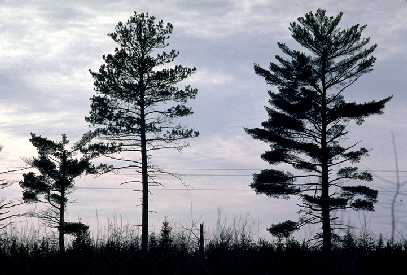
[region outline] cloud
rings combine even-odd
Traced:
[[[231,75],[226,73],[220,72],[211,71],[207,69],[202,69],[201,67],[188,81],[192,85],[208,87],[220,87],[229,85],[230,86],[234,81],[234,77]]]

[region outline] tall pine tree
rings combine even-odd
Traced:
[[[72,190],[76,178],[87,172],[95,172],[95,168],[91,164],[88,156],[75,157],[76,154],[80,154],[78,146],[69,147],[69,142],[66,135],[62,135],[61,141],[54,141],[31,133],[30,141],[37,150],[38,156],[27,162],[39,172],[37,173],[31,172],[23,174],[23,180],[19,182],[23,190],[23,198],[25,202],[43,202],[48,204],[50,208],[39,216],[45,220],[50,226],[58,229],[59,235],[59,249],[62,254],[65,250],[64,239],[65,234],[76,234],[87,230],[87,226],[79,222],[66,222],[65,215],[68,202],[68,196]]]
[[[168,40],[173,30],[173,26],[147,14],[135,12],[126,23],[118,22],[114,32],[109,35],[118,45],[113,54],[103,56],[104,64],[100,66],[98,73],[90,71],[94,79],[95,94],[91,99],[91,109],[90,114],[86,119],[92,126],[91,131],[83,138],[89,142],[87,150],[102,154],[127,164],[119,168],[125,169],[129,168],[135,170],[141,174],[142,193],[142,248],[145,252],[148,247],[148,203],[149,185],[156,181],[155,177],[159,171],[151,164],[151,156],[152,152],[163,149],[180,149],[188,145],[183,140],[198,136],[198,132],[184,127],[179,123],[179,119],[192,114],[192,110],[186,104],[189,99],[194,99],[198,91],[188,86],[181,88],[178,84],[187,78],[194,72],[196,68],[189,68],[174,64],[174,60],[178,56],[178,52],[174,50],[164,51],[168,44]],[[114,153],[127,153],[126,156],[118,156]],[[134,182],[140,182],[137,178]]]
[[[370,44],[370,38],[361,36],[367,25],[355,25],[345,29],[338,27],[343,13],[333,17],[327,16],[325,10],[319,9],[315,12],[309,12],[290,25],[291,36],[304,50],[291,49],[284,43],[277,44],[285,56],[275,55],[276,62],[271,62],[268,70],[256,65],[254,67],[255,73],[265,79],[266,83],[277,88],[277,92],[269,91],[268,120],[262,123],[262,128],[245,129],[253,138],[270,143],[270,149],[262,154],[261,158],[273,166],[254,175],[254,180],[251,186],[258,192],[274,197],[285,197],[297,194],[301,199],[300,219],[294,229],[304,224],[322,223],[323,248],[326,252],[330,249],[336,209],[373,210],[377,197],[377,191],[364,184],[372,180],[372,175],[367,171],[360,170],[356,165],[369,151],[357,143],[348,143],[345,139],[348,135],[350,122],[355,121],[359,126],[369,115],[380,114],[391,96],[381,100],[362,103],[344,101],[344,91],[363,75],[371,71],[376,60],[373,54],[377,44]],[[279,164],[287,164],[294,169],[284,170]]]

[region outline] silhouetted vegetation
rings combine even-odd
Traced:
[[[27,161],[33,168],[37,169],[39,173],[30,172],[23,175],[23,180],[19,183],[23,190],[23,197],[24,201],[29,203],[36,202],[46,203],[49,207],[38,216],[47,222],[50,227],[58,228],[59,234],[59,249],[62,254],[64,251],[64,234],[81,235],[88,231],[88,226],[78,222],[65,222],[65,216],[68,200],[68,196],[73,187],[75,179],[84,173],[89,172],[94,172],[94,167],[90,162],[89,157],[85,156],[75,158],[75,155],[79,153],[80,148],[76,146],[69,147],[69,141],[65,135],[62,135],[61,141],[56,142],[46,138],[32,134],[30,141],[38,152],[39,156]]]
[[[370,38],[361,36],[366,26],[355,25],[345,29],[338,27],[343,15],[327,16],[325,10],[319,9],[315,12],[309,12],[290,25],[291,36],[301,46],[302,50],[291,49],[284,43],[277,43],[284,56],[275,55],[276,63],[271,62],[268,70],[256,65],[254,67],[255,73],[264,78],[267,84],[277,87],[278,92],[269,91],[270,107],[266,107],[269,119],[262,123],[262,128],[245,129],[253,138],[270,143],[270,149],[260,156],[273,166],[254,175],[254,180],[251,186],[258,192],[269,196],[286,198],[295,195],[301,198],[300,218],[296,225],[291,222],[273,225],[269,231],[285,235],[305,224],[322,223],[322,232],[323,246],[326,251],[330,251],[333,230],[338,227],[335,211],[341,209],[367,210],[372,211],[377,200],[377,191],[361,183],[373,181],[372,175],[367,171],[361,171],[356,164],[368,153],[367,149],[359,146],[359,142],[348,144],[349,125],[352,120],[359,126],[369,116],[382,113],[385,105],[392,97],[377,101],[373,100],[365,103],[346,102],[344,98],[344,91],[363,75],[371,71],[376,60],[373,54],[377,45],[370,45]],[[279,164],[289,164],[294,169],[278,168]]]
[[[361,171],[357,165],[368,152],[366,148],[344,143],[351,121],[360,126],[368,116],[380,114],[391,97],[362,103],[344,101],[343,92],[362,76],[374,69],[376,44],[370,45],[370,39],[362,36],[366,26],[355,25],[345,29],[339,29],[342,13],[332,17],[327,16],[325,10],[319,9],[291,23],[289,30],[304,51],[291,49],[284,43],[277,44],[286,57],[276,55],[268,70],[255,65],[255,73],[264,78],[267,84],[277,87],[277,92],[269,91],[268,120],[261,124],[262,128],[245,129],[253,138],[267,142],[271,149],[260,156],[273,166],[255,175],[251,186],[255,191],[272,197],[287,198],[293,195],[300,196],[300,219],[296,221],[288,220],[271,226],[268,230],[277,241],[256,240],[245,228],[238,229],[219,224],[217,233],[205,239],[203,223],[197,235],[194,230],[176,231],[166,219],[159,233],[149,232],[148,221],[149,186],[161,185],[159,175],[177,175],[153,166],[151,159],[154,151],[166,149],[181,149],[187,146],[186,139],[197,137],[199,133],[180,124],[181,119],[194,113],[187,103],[196,96],[198,91],[188,85],[180,87],[197,69],[174,64],[179,52],[173,50],[165,51],[174,26],[145,13],[134,13],[126,23],[119,22],[110,36],[117,45],[113,53],[103,56],[103,63],[97,72],[91,71],[94,82],[95,95],[91,98],[91,111],[86,119],[92,129],[76,144],[71,147],[65,134],[59,142],[32,134],[30,141],[37,151],[37,156],[27,161],[35,171],[24,174],[20,184],[25,202],[42,202],[48,207],[46,211],[36,214],[58,233],[58,237],[41,235],[21,236],[19,232],[7,231],[0,235],[0,274],[77,274],[289,274],[388,274],[404,268],[404,262],[407,258],[407,241],[394,242],[394,224],[391,241],[385,241],[382,235],[377,239],[365,233],[356,236],[349,230],[343,235],[333,233],[338,227],[336,211],[347,209],[373,211],[379,192],[364,184],[374,179],[368,171]],[[141,234],[127,228],[113,228],[105,238],[93,237],[88,226],[80,222],[66,222],[65,215],[70,195],[76,178],[86,173],[105,173],[129,168],[140,175],[126,183],[140,183],[142,187],[142,215]],[[322,238],[322,245],[314,240],[297,241],[292,234],[305,225],[322,223],[322,234],[316,234],[318,241]],[[19,204],[0,199],[0,230],[16,215],[9,211]],[[110,162],[95,167],[90,160],[102,156]],[[288,172],[274,166],[281,164],[290,165],[293,169]],[[9,182],[0,180],[0,189],[7,187]],[[400,186],[393,200],[393,210]]]
[[[146,251],[148,243],[148,202],[149,186],[159,184],[156,176],[165,172],[154,166],[151,161],[152,153],[157,150],[170,149],[181,149],[188,145],[184,140],[198,136],[198,132],[184,127],[179,123],[179,119],[192,114],[192,109],[186,105],[187,101],[196,97],[197,90],[188,85],[181,89],[179,84],[195,72],[195,69],[173,64],[179,53],[175,50],[164,51],[169,45],[168,40],[173,30],[173,26],[145,13],[134,13],[126,23],[119,22],[114,32],[109,35],[118,45],[114,53],[103,56],[104,64],[99,67],[99,72],[91,72],[94,82],[96,95],[91,98],[91,109],[90,114],[86,119],[94,128],[83,137],[89,143],[86,150],[97,154],[106,155],[119,162],[119,166],[112,169],[130,169],[138,171],[141,175],[141,182],[138,178],[131,181],[142,185],[142,243]],[[135,153],[139,154],[139,158],[119,157],[113,153]]]
[[[275,242],[261,240],[255,241],[249,236],[238,229],[225,227],[209,240],[205,250],[205,257],[199,253],[197,243],[191,239],[188,232],[173,232],[169,224],[165,222],[159,235],[150,234],[150,249],[146,254],[142,251],[139,235],[117,230],[112,230],[111,234],[102,240],[93,240],[88,236],[81,240],[75,239],[67,249],[64,257],[60,256],[57,246],[51,238],[33,239],[22,239],[12,235],[3,235],[0,239],[0,261],[2,265],[0,274],[55,274],[56,269],[60,270],[59,274],[175,274],[321,274],[326,274],[314,267],[323,265],[330,268],[330,274],[391,274],[399,268],[404,268],[404,262],[407,258],[407,241],[396,243],[384,242],[382,238],[375,239],[365,234],[356,237],[350,232],[334,242],[332,250],[329,255],[323,253],[318,247],[304,241],[300,242],[291,238],[283,242],[279,241]],[[323,256],[324,261],[320,263]]]

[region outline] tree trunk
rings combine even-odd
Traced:
[[[202,223],[201,222],[200,226],[199,249],[199,253],[202,259],[205,257],[205,247],[204,230],[204,224]]]
[[[391,233],[391,241],[392,245],[394,243],[396,228],[396,214],[395,216],[397,198],[400,192],[401,185],[400,184],[399,170],[398,157],[397,147],[396,145],[395,136],[393,132],[392,135],[392,142],[394,155],[395,161],[396,181],[396,190],[393,196],[391,206],[391,215],[392,219],[391,226],[392,224]]]
[[[61,187],[60,185],[61,201],[59,207],[59,241],[59,251],[61,255],[65,254],[65,201],[66,203],[65,196],[65,190],[67,186],[67,181],[65,173],[65,168],[67,156],[66,154],[65,147],[64,150],[62,154],[61,165],[61,172],[62,178],[60,182]]]
[[[59,250],[61,254],[64,254],[65,250],[64,239],[64,226],[65,222],[64,221],[65,203],[63,201],[60,206],[59,215],[60,213],[59,222]],[[63,200],[64,198],[64,192],[61,192],[61,196]]]
[[[148,191],[148,181],[147,160],[146,139],[145,128],[145,124],[144,127],[142,125],[141,142],[142,167],[142,252],[146,252],[148,248]],[[144,117],[142,120],[144,121]],[[141,123],[144,124],[146,123]]]
[[[322,221],[323,247],[323,252],[329,252],[331,249],[331,233],[329,191],[328,151],[327,138],[327,101],[326,82],[325,78],[326,64],[326,58],[324,53],[321,58],[322,60],[322,70],[321,74],[322,78],[321,80],[322,84],[322,93],[321,116],[321,170],[321,199]]]
[[[321,168],[322,172],[321,183],[321,197],[322,219],[323,246],[324,252],[329,252],[331,249],[331,226],[330,215],[329,192],[329,179],[328,168],[327,153],[326,130],[326,123],[323,123],[322,132],[323,133],[321,141],[322,157],[322,163]]]
[[[327,171],[328,170],[323,168],[322,183],[322,194],[321,198],[322,202],[322,222],[323,244],[323,251],[328,253],[331,249],[331,237],[332,239],[330,217],[329,193],[328,180]]]
[[[59,212],[59,250],[61,254],[65,254],[64,236],[64,232],[65,220],[64,216],[65,212],[65,175],[64,171],[66,160],[66,155],[64,151],[63,153],[61,166],[62,170],[62,181],[59,183],[61,184],[60,188],[60,192],[61,198]]]
[[[148,171],[147,167],[148,163],[147,154],[146,131],[145,107],[144,96],[144,86],[142,77],[141,80],[140,111],[140,129],[141,133],[140,134],[141,147],[142,169],[142,251],[147,253],[148,247],[148,196],[149,192],[148,187]]]

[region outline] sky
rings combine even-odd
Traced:
[[[366,101],[393,95],[393,99],[387,106],[384,114],[370,119],[360,127],[352,127],[351,140],[360,140],[372,151],[361,167],[377,170],[393,170],[395,165],[390,133],[395,133],[401,170],[407,170],[407,144],[406,103],[407,71],[405,50],[407,45],[407,4],[406,0],[310,1],[277,0],[161,1],[78,1],[0,1],[0,139],[3,149],[0,153],[0,171],[24,166],[24,159],[32,157],[36,152],[28,141],[30,132],[57,139],[64,132],[73,142],[89,129],[84,119],[89,111],[89,99],[93,94],[93,82],[88,69],[97,70],[102,63],[102,55],[113,52],[115,45],[108,35],[119,21],[126,21],[133,12],[146,12],[174,25],[174,32],[170,40],[170,47],[181,51],[177,63],[198,68],[188,83],[199,89],[199,94],[193,103],[194,115],[184,123],[200,131],[200,137],[192,141],[190,147],[180,152],[161,153],[153,158],[153,162],[168,170],[189,175],[183,177],[183,184],[167,178],[163,180],[164,186],[152,190],[151,203],[151,230],[157,230],[165,216],[178,228],[190,227],[192,222],[204,222],[211,228],[215,228],[220,215],[226,224],[234,221],[249,222],[254,234],[267,237],[266,226],[289,218],[296,219],[296,200],[277,200],[258,195],[250,188],[251,174],[267,166],[259,157],[268,146],[252,139],[244,132],[243,127],[257,127],[266,117],[264,109],[268,87],[253,71],[254,62],[265,67],[279,51],[276,46],[279,41],[295,46],[288,30],[288,24],[308,11],[324,8],[331,15],[344,11],[342,26],[347,27],[353,24],[368,24],[366,33],[378,46],[376,53],[377,60],[374,71],[363,77],[344,94],[349,100]],[[87,223],[94,229],[101,223],[117,219],[134,226],[140,224],[140,193],[133,190],[141,187],[119,184],[124,180],[134,178],[134,172],[128,170],[121,175],[109,175],[95,178],[89,176],[78,179],[78,187],[73,193],[73,203],[69,206],[68,217]],[[367,227],[370,232],[389,234],[390,213],[389,202],[395,186],[382,178],[394,181],[394,173],[376,172],[375,184],[381,191],[377,211],[373,213],[340,214],[343,221],[358,228]],[[402,238],[407,226],[402,195],[398,204],[398,236]],[[21,198],[21,193],[17,183],[2,192],[2,197]],[[302,233],[306,236],[312,235],[312,228]],[[22,175],[15,173],[13,177],[17,182]],[[407,173],[402,173],[402,180],[406,180]],[[216,170],[212,169],[243,169],[239,170]]]

